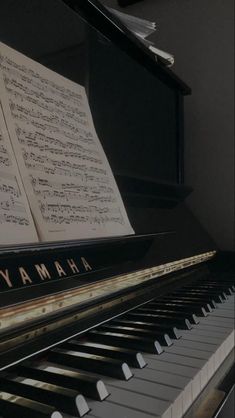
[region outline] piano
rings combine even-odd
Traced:
[[[147,418],[232,417],[232,397],[234,393],[234,254],[220,251],[187,206],[187,197],[193,189],[184,184],[183,125],[184,96],[191,93],[190,88],[137,40],[102,4],[95,0],[54,0],[42,2],[38,0],[2,0],[0,6],[0,40],[48,67],[86,87],[96,128],[112,168],[136,235],[122,237],[7,246],[0,248],[0,418],[71,418],[84,416],[94,418]]]

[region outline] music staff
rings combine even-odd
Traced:
[[[111,172],[106,159],[95,132],[84,88],[63,78],[41,66],[32,65],[32,61],[23,56],[17,59],[17,54],[6,53],[1,55],[0,64],[1,72],[15,134],[13,141],[20,152],[20,169],[27,184],[26,192],[29,188],[30,200],[42,236],[45,231],[53,231],[52,225],[58,224],[66,226],[75,224],[100,225],[112,234],[110,224],[116,224],[125,225],[126,219],[123,214],[124,209],[113,178],[110,181]]]

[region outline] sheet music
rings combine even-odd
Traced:
[[[85,238],[131,234],[133,231],[130,224],[110,167],[95,131],[85,91],[83,87],[57,74],[6,46],[0,43],[0,66],[2,77],[1,83],[3,92],[3,107],[15,153],[17,157],[20,170],[23,181],[39,233],[41,240],[52,240]]]
[[[0,102],[0,245],[5,245],[39,241],[33,221],[18,170],[5,123]]]

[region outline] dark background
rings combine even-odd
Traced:
[[[194,213],[215,240],[220,248],[226,250],[235,250],[234,211],[234,193],[235,189],[234,180],[234,1],[204,0],[145,0],[120,10],[124,12],[148,19],[156,22],[158,28],[155,34],[148,38],[155,42],[157,47],[175,54],[175,63],[173,70],[192,87],[192,95],[185,98],[185,183],[193,186],[194,191],[187,202]],[[118,8],[117,0],[102,0],[103,4]]]
[[[158,30],[152,37],[158,47],[174,53],[176,61],[173,70],[192,87],[193,95],[185,97],[185,183],[194,186],[194,193],[186,200],[193,212],[212,236],[221,249],[230,250],[234,248],[234,147],[233,122],[234,106],[233,101],[234,81],[233,0],[222,2],[218,0],[208,2],[188,0],[144,0],[122,10],[157,22]],[[87,58],[81,44],[84,37],[83,31],[77,23],[77,16],[63,6],[62,2],[53,0],[1,0],[0,30],[1,40],[39,61],[60,63],[60,72],[82,84],[87,84],[81,77],[86,71]],[[157,132],[160,123],[162,128],[166,126],[164,115],[172,114],[171,123],[167,125],[169,135],[174,129],[174,112],[163,103],[162,114],[151,121]],[[148,98],[146,102],[150,109],[154,109],[154,91],[148,85]],[[167,172],[168,180],[173,180],[175,173],[174,165],[162,163],[162,167],[169,167],[173,170]],[[149,176],[156,156],[161,155],[160,149],[152,156],[152,162],[149,166]],[[117,6],[116,0],[102,0],[105,5]],[[131,161],[141,173],[141,161]],[[111,129],[110,119],[105,130]],[[108,155],[108,142],[104,146]],[[63,25],[60,17],[63,8]],[[124,163],[130,161],[128,154]],[[122,121],[125,114],[121,114]],[[141,86],[145,91],[146,86]],[[128,100],[134,100],[131,96]]]

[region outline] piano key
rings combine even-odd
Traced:
[[[173,297],[163,296],[165,297],[158,300],[162,302],[160,303],[169,302],[176,304],[179,304],[187,307],[197,314],[197,315],[202,316],[207,316],[207,314],[212,312],[213,309],[212,308],[209,304],[202,302],[191,301],[178,297]],[[196,308],[200,309],[198,313],[196,310]],[[199,312],[200,312],[202,315],[199,314]]]
[[[47,384],[31,379],[25,379],[21,381],[21,382],[1,377],[0,380],[0,389],[8,392],[12,394],[26,398],[52,406],[59,409],[61,411],[73,415],[81,417],[85,415],[89,410],[89,408],[83,396],[75,391],[54,385]]]
[[[160,344],[156,340],[154,341],[150,339],[146,338],[123,334],[119,333],[109,332],[105,332],[94,330],[88,334],[89,339],[96,342],[110,344],[108,345],[120,346],[124,348],[133,349],[138,351],[151,352],[149,353],[162,354],[163,350]]]
[[[226,353],[224,354],[225,351],[223,346],[224,340],[225,339],[221,339],[216,343],[210,344],[209,341],[205,342],[201,340],[201,336],[199,335],[194,335],[196,334],[192,335],[192,341],[187,340],[184,336],[183,339],[183,346],[186,347],[191,348],[195,348],[195,346],[198,351],[202,350],[210,352],[212,352],[214,360],[215,368],[217,368],[221,361],[222,357],[226,358]]]
[[[64,345],[68,348],[71,344],[75,350],[74,344],[79,351],[97,355],[104,355],[110,358],[112,358],[125,361],[130,366],[138,368],[142,368],[146,366],[146,362],[143,357],[141,353],[133,350],[124,349],[120,347],[118,347],[90,342],[89,341],[83,342],[78,339],[73,339],[68,341],[67,345]]]
[[[230,327],[225,327],[220,324],[217,324],[216,321],[211,321],[208,323],[204,322],[199,324],[201,325],[200,329],[206,331],[206,332],[212,330],[217,331],[215,332],[222,334],[220,335],[224,335],[225,339],[230,330]],[[215,328],[212,328],[213,327]]]
[[[186,291],[186,290],[190,290],[194,292],[201,292],[205,293],[210,296],[213,295],[220,295],[224,296],[225,300],[227,300],[226,289],[227,289],[225,285],[219,286],[217,285],[215,286],[207,284],[199,284],[197,283],[195,287],[191,285],[183,286],[182,289]]]
[[[199,314],[199,316],[203,313],[204,313],[200,307],[196,306],[190,306],[190,308],[182,304],[176,303],[171,303],[169,302],[163,303],[156,300],[146,305],[150,307],[150,308],[155,307],[157,308],[168,309],[169,306],[169,310],[175,310],[178,312],[186,313],[191,314],[192,312],[196,315]],[[203,315],[206,316],[206,313]]]
[[[197,374],[196,376],[200,383],[200,389],[201,391],[206,384],[208,380],[208,368],[207,361],[206,359],[198,358],[193,357],[186,354],[181,353],[181,355],[178,349],[176,353],[168,352],[164,352],[164,361],[166,361],[170,363],[178,365],[189,366],[195,369],[197,369]],[[147,356],[147,361],[149,361],[149,356]],[[174,347],[173,345],[172,348]]]
[[[204,349],[205,350],[212,353],[209,373],[211,373],[211,368],[213,365],[213,361],[214,363],[215,370],[216,370],[232,348],[233,344],[233,342],[231,339],[231,335],[232,327],[229,332],[227,338],[226,337],[224,338],[216,344],[212,344],[204,342],[203,343],[199,341],[198,342],[194,341],[191,342],[191,349],[193,349],[197,350],[197,351],[196,355],[199,356],[200,350]],[[182,341],[182,347],[187,345],[188,346],[190,342],[184,339],[184,335],[180,341]],[[178,346],[179,348],[179,342],[178,340],[174,346],[174,351]],[[194,332],[198,331],[194,328],[190,333],[190,334],[195,335]],[[210,327],[208,323],[208,330],[210,333]],[[202,326],[201,324],[198,326],[199,330]],[[189,355],[189,350],[187,347],[187,352]],[[193,354],[192,351],[191,354]]]
[[[0,396],[0,407],[1,415],[5,418],[63,418],[63,415],[53,407],[48,406],[22,397],[16,397],[5,391],[1,391]]]
[[[175,301],[179,303],[189,304],[203,306],[207,308],[209,304],[211,311],[215,309],[217,305],[213,299],[208,297],[202,297],[194,295],[192,295],[182,292],[178,291],[178,292],[175,291],[174,293],[170,293],[166,295],[165,295],[160,299],[162,300],[166,299],[170,301],[172,300],[173,302]]]
[[[139,378],[137,376],[126,384],[120,381],[119,382],[111,380],[111,381],[106,382],[111,394],[115,393],[118,390],[123,390],[131,397],[133,393],[137,398],[141,395],[151,399],[152,398],[156,400],[162,400],[168,402],[169,406],[172,411],[172,415],[176,418],[182,417],[183,411],[183,394],[181,389],[176,387],[162,384],[157,382],[157,380],[151,370],[148,372],[147,368],[143,369],[141,374],[145,376],[144,378]],[[148,378],[145,379],[146,375]]]
[[[228,319],[232,319],[233,321],[234,315],[233,317],[233,312],[232,310],[219,308],[218,311],[217,309],[214,316],[217,317],[219,317]]]
[[[195,324],[199,323],[199,321],[195,314],[187,312],[183,313],[173,309],[167,309],[165,306],[165,309],[152,308],[145,306],[147,307],[139,308],[137,312],[141,312],[145,313],[154,314],[171,315],[178,319],[179,318],[188,319],[189,322]]]
[[[212,277],[213,278],[208,278],[208,279],[205,284],[205,282],[204,279],[197,280],[197,283],[201,284],[200,283],[213,286],[222,286],[233,287],[234,285],[234,278],[231,279],[231,280],[224,277],[221,277],[221,279],[217,280],[216,279]]]
[[[116,378],[128,380],[132,377],[132,373],[127,364],[118,360],[96,355],[70,350],[64,350],[57,348],[59,349],[54,349],[49,352],[48,359],[49,361],[74,368],[76,368],[99,374],[116,377]]]
[[[211,307],[211,309],[215,309],[217,306],[214,300],[213,299],[206,296],[197,296],[193,294],[187,293],[189,294],[181,295],[183,294],[179,291],[180,292],[175,292],[171,294],[167,295],[170,297],[179,297],[184,301],[188,301],[193,303],[196,302],[201,303],[205,303],[206,305]]]
[[[107,390],[102,380],[98,379],[94,376],[91,375],[89,376],[83,373],[74,372],[56,367],[51,363],[45,363],[37,366],[35,363],[33,367],[25,366],[20,366],[16,369],[16,373],[21,376],[42,381],[43,382],[53,384],[78,391],[81,391],[84,396],[87,396],[93,399],[103,400],[109,395]]]
[[[202,289],[210,291],[214,291],[220,293],[218,292],[222,292],[228,297],[234,294],[234,292],[232,288],[232,286],[224,284],[218,284],[209,283],[211,284],[204,285],[200,285],[199,288]]]
[[[184,366],[191,366],[189,367],[200,369],[202,365],[203,367],[204,362],[200,359],[195,359],[192,361],[191,357],[185,356],[181,356],[177,354],[171,353],[171,351],[169,352],[164,352],[164,357],[162,353],[162,355],[157,357],[158,361],[166,361],[173,364],[180,364]],[[149,360],[147,359],[155,359],[157,358],[152,354],[146,354],[145,356],[147,360],[148,362]],[[173,344],[172,349],[174,346]]]
[[[189,333],[183,333],[183,338],[184,340],[193,341],[200,341],[205,343],[209,343],[216,344],[220,343],[222,339],[220,335],[220,338],[218,335],[216,336],[210,333],[208,333],[204,335],[197,333],[194,332],[193,334],[192,331],[189,335]]]
[[[199,288],[192,288],[186,287],[188,288],[183,287],[182,290],[187,292],[187,288],[189,290],[190,288],[190,295],[194,294],[195,295],[202,296],[206,295],[208,298],[208,296],[215,300],[215,302],[221,303],[227,300],[227,296],[222,290],[218,291],[209,289]]]
[[[221,340],[224,339],[224,338],[227,333],[226,331],[218,331],[218,329],[217,328],[208,330],[204,327],[202,328],[201,326],[198,330],[195,326],[194,330],[194,334],[196,335],[200,335],[206,338],[207,340],[207,336],[210,337],[221,339]],[[182,335],[185,335],[186,332],[184,331],[182,331]],[[190,339],[190,334],[189,337]],[[188,337],[188,334],[187,335]]]
[[[189,378],[191,382],[192,396],[193,401],[198,395],[201,391],[201,382],[200,371],[198,368],[194,368],[190,366],[186,366],[181,364],[171,363],[166,360],[164,362],[165,353],[162,360],[158,362],[158,358],[150,358],[146,356],[148,363],[148,368],[154,370],[156,374],[160,371],[167,373],[171,377],[175,378],[181,377],[185,377]]]
[[[157,323],[163,326],[167,326],[171,325],[180,329],[191,329],[192,327],[191,323],[186,319],[175,319],[172,317],[164,315],[159,315],[147,314],[139,313],[135,311],[131,312],[127,313],[129,314],[125,314],[124,318],[132,319],[134,320],[146,322]]]
[[[110,392],[109,402],[113,402],[113,403],[131,408],[141,412],[155,416],[157,412],[161,418],[172,418],[172,402],[160,399],[156,397],[156,393],[152,396],[142,394],[132,390],[126,390],[126,384],[124,389],[123,389],[107,385]],[[95,415],[95,408],[93,408],[93,412]]]
[[[153,331],[145,329],[139,329],[135,327],[112,325],[107,324],[100,327],[99,326],[99,330],[103,331],[118,332],[130,335],[132,335],[152,339],[153,341],[156,340],[162,345],[164,346],[168,346],[172,345],[172,342],[168,334],[155,331]]]
[[[89,417],[98,418],[111,418],[109,417],[116,418],[153,418],[152,414],[150,415],[143,411],[130,408],[116,403],[110,402],[108,397],[108,401],[100,403],[94,402],[90,402],[91,410],[90,414],[89,412]],[[154,414],[154,418],[160,418],[160,416],[156,414]],[[171,418],[171,415],[165,416],[167,418]]]
[[[169,389],[174,388],[179,389],[181,394],[182,402],[182,414],[186,411],[192,403],[192,382],[190,378],[177,375],[170,374],[165,371],[157,371],[147,367],[142,374],[137,371],[135,373],[135,378],[141,379],[144,387],[146,381],[149,381],[166,386],[163,390],[168,392]],[[162,396],[160,392],[157,392],[159,397]]]
[[[122,317],[119,318],[121,319],[115,319],[111,321],[110,322],[110,323],[114,323],[118,325],[124,325],[137,327],[141,329],[147,329],[159,331],[166,333],[171,337],[169,338],[177,339],[181,337],[181,332],[178,328],[170,326],[171,325],[165,326],[160,325],[162,324],[156,323],[147,322],[139,321],[134,321],[122,319]]]
[[[201,380],[203,387],[206,385],[209,379],[213,374],[215,369],[215,365],[214,358],[211,358],[212,354],[212,352],[204,351],[190,348],[182,346],[178,346],[176,347],[172,347],[171,355],[172,354],[178,354],[178,355],[190,357],[193,362],[193,359],[200,359],[204,361],[203,367],[201,369]]]
[[[120,390],[118,393],[116,388],[114,399],[110,396],[107,401],[102,403],[94,402],[90,402],[91,408],[91,412],[88,416],[99,418],[153,418],[153,416],[157,418],[172,418],[170,402],[155,399],[137,394],[130,394],[129,399],[129,403],[126,396],[121,397],[124,391]],[[148,407],[145,411],[145,403]],[[136,403],[134,402],[137,397]]]
[[[195,327],[191,332],[184,331],[182,339],[177,341],[171,350],[167,348],[165,352],[155,360],[153,356],[149,355],[146,356],[148,363],[148,368],[154,368],[161,367],[160,365],[162,364],[162,370],[166,371],[166,367],[168,367],[168,372],[177,373],[190,373],[191,369],[193,399],[199,394],[201,390],[205,385],[213,373],[213,369],[210,368],[213,367],[213,361],[215,360],[218,349],[224,345],[223,339],[219,342],[217,346],[208,344],[203,346],[198,346],[197,342],[194,342],[192,346],[195,348],[194,352],[189,349],[184,350],[184,334],[191,334],[195,331],[197,331],[198,327]],[[191,367],[193,363],[190,362],[191,366],[187,368],[190,370],[181,370],[182,367],[188,367],[186,366],[182,366],[181,362],[184,362],[188,355],[198,356],[208,358],[208,362],[203,365],[197,369],[198,364],[194,364],[194,368]],[[168,350],[170,354],[173,350],[180,354],[177,359],[173,359],[174,367],[169,367],[170,363],[172,359],[167,358]],[[217,367],[218,368],[221,363],[232,348],[234,341],[230,338],[230,349],[226,352],[224,352]],[[212,352],[208,352],[211,356],[207,356],[207,352],[202,352],[202,348],[206,348],[207,351],[209,346]],[[201,387],[199,392],[198,379],[199,375],[200,377],[200,383]],[[175,361],[178,361],[179,364],[175,365]],[[182,348],[178,349],[182,342]],[[192,369],[194,372],[195,376],[192,375]],[[203,367],[204,371],[201,377],[202,372]],[[198,355],[199,351],[202,355]],[[180,360],[179,359],[180,356],[182,356]],[[196,360],[193,358],[193,362]],[[231,332],[229,336],[231,337]],[[214,367],[214,372],[216,369]]]
[[[215,324],[223,328],[229,328],[230,330],[232,323],[233,325],[233,321],[234,322],[232,318],[225,318],[217,316],[213,316],[211,315],[208,319],[207,323],[210,324],[214,323]]]
[[[223,310],[226,310],[233,311],[233,309],[234,309],[232,305],[225,304],[224,306],[223,304]]]
[[[204,286],[200,286],[199,288],[205,290],[206,292],[207,288],[209,292],[218,292],[218,294],[220,294],[222,293],[226,299],[233,294],[233,293],[232,289],[224,286],[217,287],[213,286],[207,286],[209,287]]]
[[[200,337],[196,340],[191,341],[183,337],[181,341],[180,339],[180,347],[191,348],[189,349],[194,349],[196,348],[200,353],[201,349],[203,351],[213,352],[217,349],[216,348],[220,342],[216,344],[216,343],[211,344],[207,342],[206,343],[200,340]],[[178,347],[179,346],[178,342],[176,342],[174,347]]]

